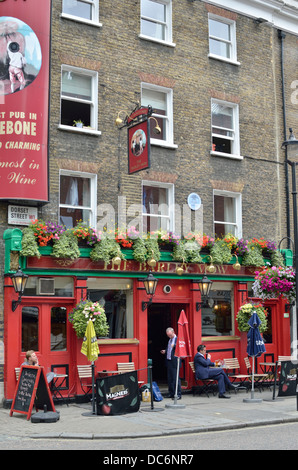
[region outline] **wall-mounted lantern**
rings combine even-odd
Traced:
[[[147,296],[150,297],[149,301],[147,302],[142,301],[142,311],[145,311],[152,303],[152,299],[155,294],[156,289],[158,281],[152,274],[151,271],[146,278],[142,279],[141,279],[144,285],[146,292]]]
[[[18,295],[18,300],[13,300],[12,303],[12,311],[15,311],[18,306],[21,302],[21,299],[24,293],[24,292],[28,278],[28,275],[24,274],[22,271],[20,265],[17,270],[16,273],[12,274],[11,277],[15,291]]]
[[[213,282],[205,275],[204,275],[202,279],[198,281],[194,281],[198,283],[199,289],[201,293],[201,296],[202,302],[197,302],[196,305],[196,311],[198,312],[200,311],[202,306],[206,301],[209,295],[211,287]]]

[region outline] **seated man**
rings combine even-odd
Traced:
[[[31,366],[39,366],[39,362],[36,353],[32,350],[30,350],[26,352],[26,360],[20,365]],[[47,382],[50,383],[53,379],[55,375],[53,372],[49,372],[46,374],[47,380]]]
[[[231,397],[225,395],[226,386],[232,389],[236,389],[238,386],[231,383],[228,377],[223,369],[219,368],[210,369],[209,367],[216,365],[211,362],[211,355],[209,354],[207,355],[207,359],[205,358],[206,352],[206,345],[199,345],[197,349],[198,353],[195,355],[194,359],[195,373],[196,379],[212,379],[218,381],[219,398],[225,398],[227,399]]]

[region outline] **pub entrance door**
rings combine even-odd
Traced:
[[[27,350],[35,350],[39,360],[39,364],[45,368],[45,373],[52,372],[67,376],[61,386],[65,393],[69,393],[69,384],[73,383],[72,370],[72,366],[70,362],[72,347],[71,341],[72,335],[70,333],[72,327],[68,319],[68,314],[72,307],[73,302],[65,299],[43,299],[37,298],[32,301],[24,298],[19,309],[20,321],[20,333],[19,356],[23,362],[25,359],[25,354]]]
[[[166,334],[166,327],[173,327],[177,335],[177,322],[182,309],[184,309],[186,313],[188,305],[175,303],[153,303],[148,309],[148,359],[152,359],[152,373],[153,381],[157,382],[159,386],[167,384],[167,373],[165,361],[165,356],[160,353],[161,350],[166,349],[168,341],[168,338]]]

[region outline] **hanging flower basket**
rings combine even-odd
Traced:
[[[273,266],[271,267],[265,268],[261,271],[256,271],[256,275],[255,280],[252,287],[255,297],[258,297],[264,300],[267,299],[277,298],[282,296],[286,299],[291,303],[295,301],[296,294],[295,291],[295,273],[291,267],[280,267]]]
[[[107,336],[109,331],[109,327],[107,321],[104,308],[97,302],[87,301],[82,301],[74,307],[74,308],[69,314],[69,320],[73,327],[75,331],[78,338],[83,338],[85,334],[88,323],[90,319],[93,321],[94,325],[95,332],[97,337],[103,337]]]
[[[248,303],[241,306],[236,316],[239,331],[244,332],[248,332],[250,328],[248,322],[253,312],[256,312],[261,322],[259,329],[260,333],[264,333],[267,329],[267,310],[260,304],[256,304]]]

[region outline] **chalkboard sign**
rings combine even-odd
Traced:
[[[27,420],[29,420],[32,412],[33,407],[35,404],[36,409],[43,409],[44,405],[46,405],[48,411],[55,411],[53,402],[47,382],[43,367],[31,366],[22,366],[21,369],[18,382],[16,388],[12,405],[10,412],[10,417],[15,412],[27,415]]]
[[[279,387],[278,396],[292,396],[296,395],[296,388],[297,372],[298,362],[286,361],[281,362],[281,366],[279,382]]]

